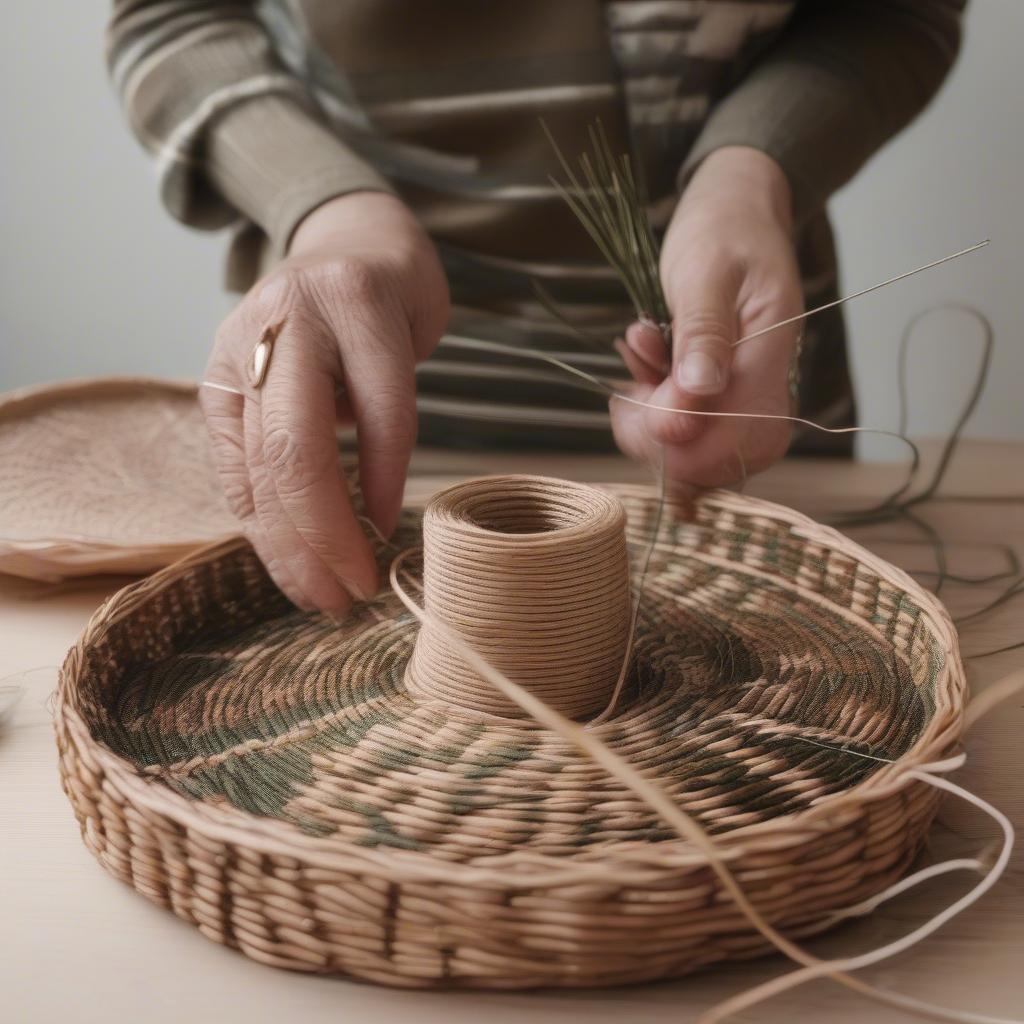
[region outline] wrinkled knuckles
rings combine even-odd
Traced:
[[[295,305],[300,304],[304,290],[306,273],[300,268],[284,264],[276,269],[267,277],[255,285],[249,296],[252,313],[259,322],[266,324],[282,319]]]
[[[380,301],[387,289],[384,278],[388,275],[382,268],[365,260],[346,257],[334,260],[324,265],[317,270],[318,286],[327,288],[345,303],[374,304]]]
[[[329,472],[336,471],[336,458],[329,459],[320,453],[321,447],[288,424],[270,422],[265,427],[263,449],[264,461],[281,496],[295,497],[304,494]]]
[[[708,351],[713,353],[730,349],[734,332],[731,325],[725,323],[717,316],[711,314],[689,313],[677,317],[673,326],[674,331],[682,342],[684,352],[699,350]]]
[[[235,454],[244,452],[244,444],[240,432],[240,422],[238,416],[214,405],[220,398],[205,398],[205,388],[200,393],[200,402],[210,446],[216,453]]]

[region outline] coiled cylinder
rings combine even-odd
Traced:
[[[615,496],[588,486],[538,476],[505,476],[471,480],[438,493],[426,507],[423,526],[425,610],[454,629],[489,663],[569,717],[587,718],[606,707],[622,667],[630,625],[631,601],[624,509]],[[469,667],[428,622],[421,630],[405,676],[410,693],[491,716],[523,719],[524,713]]]

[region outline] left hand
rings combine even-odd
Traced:
[[[789,372],[801,324],[795,323],[733,348],[736,339],[803,312],[803,298],[792,238],[790,190],[783,171],[768,155],[748,147],[726,147],[710,154],[694,174],[676,210],[661,249],[661,279],[672,317],[672,350],[670,354],[658,328],[635,322],[617,346],[636,382],[629,391],[633,398],[669,408],[791,416]],[[611,400],[612,427],[619,447],[634,458],[662,466],[671,490],[678,493],[688,488],[726,486],[772,464],[787,451],[792,425],[780,420],[699,416],[647,409],[620,400]]]

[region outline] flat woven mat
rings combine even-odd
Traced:
[[[497,724],[412,696],[403,681],[418,626],[390,592],[357,609],[343,626],[295,609],[279,594],[244,540],[206,549],[119,593],[98,612],[63,665],[56,716],[63,779],[89,847],[108,870],[213,937],[267,963],[404,985],[482,987],[613,984],[682,974],[707,964],[766,952],[765,941],[736,909],[701,853],[670,830],[641,800],[557,735],[529,724]],[[735,874],[763,915],[792,936],[820,931],[841,919],[837,912],[885,888],[903,874],[918,850],[938,803],[934,790],[905,776],[905,768],[950,754],[958,739],[965,688],[952,625],[942,607],[908,577],[838,534],[780,506],[716,491],[698,502],[693,522],[663,522],[647,580],[629,686],[614,716],[593,732],[659,784],[721,843]],[[657,505],[645,490],[620,487],[634,556],[649,540]],[[418,544],[419,516],[406,512],[395,546]],[[380,546],[384,576],[393,551]]]
[[[22,390],[0,397],[0,571],[43,581],[102,572],[144,572],[163,566],[202,545],[240,532],[239,525],[226,507],[207,449],[206,433],[193,384],[137,378],[108,378],[70,382]]]

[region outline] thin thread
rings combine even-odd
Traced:
[[[14,713],[27,691],[28,687],[20,683],[38,672],[54,672],[59,671],[59,666],[47,665],[22,670],[0,677],[0,730],[8,725],[13,718]]]
[[[986,876],[966,895],[933,919],[901,939],[861,956],[828,963],[803,955],[797,955],[793,958],[806,965],[804,969],[768,983],[723,1004],[705,1018],[709,1022],[719,1020],[727,1014],[746,1007],[811,978],[827,974],[884,1002],[947,1019],[961,1021],[993,1021],[993,1018],[947,1010],[891,993],[872,990],[839,973],[843,970],[853,969],[870,964],[909,947],[929,934],[982,895],[994,883],[1006,866],[1013,839],[1012,826],[1002,814],[979,798],[945,780],[936,778],[927,771],[911,769],[906,774],[920,781],[959,795],[991,815],[1003,827],[1004,841],[1002,852]],[[697,410],[683,410],[643,402],[615,392],[600,380],[552,357],[536,354],[541,358],[609,392],[610,397],[645,407],[667,412],[724,417],[782,420],[803,425],[830,433],[874,433],[895,437],[913,447],[912,443],[900,433],[864,428],[828,428],[802,418],[767,414],[719,413]],[[753,339],[785,325],[796,322],[817,313],[976,250],[989,243],[986,241],[909,272],[769,327],[740,339],[737,345]],[[931,486],[902,507],[894,510],[919,526],[930,528],[908,512],[908,504],[924,502],[934,491],[942,477],[963,422],[972,410],[976,396],[970,402],[945,451]],[[761,932],[786,952],[802,953],[797,946],[787,950],[787,941],[764,921],[749,902],[744,906],[745,897],[734,882],[736,890],[733,895],[741,909],[748,915]],[[536,708],[531,708],[514,691],[498,684],[495,678],[499,673],[480,658],[476,664],[471,656],[473,652],[469,645],[456,642],[456,646],[461,648],[463,656],[486,678],[536,717]],[[911,879],[906,879],[875,898],[874,905],[939,872],[955,869],[949,864],[935,866],[919,873]],[[430,613],[421,611],[406,596],[398,583],[397,570],[404,556],[400,555],[392,564],[391,578],[392,586],[398,596],[426,627],[432,621]],[[657,787],[652,787],[655,791],[655,801],[648,799],[649,795],[642,792],[614,770],[617,756],[605,748],[605,752],[612,761],[612,774],[628,785],[656,809]],[[879,511],[889,511],[909,486],[909,482],[880,506]],[[498,351],[504,350],[519,356],[533,354],[495,343],[483,346]],[[690,822],[696,832],[703,835],[710,849],[706,850],[710,858],[715,855],[714,845],[694,822]],[[728,881],[732,876],[724,866],[713,864],[717,872],[719,866],[723,868],[725,874],[719,873],[727,888],[733,891]],[[450,642],[459,634],[444,623],[440,631],[447,633]],[[558,712],[554,712],[555,717],[549,725],[570,739],[574,739],[557,725]],[[685,836],[690,831],[669,817],[670,822]],[[581,732],[574,740],[586,751],[588,746],[580,738],[588,734]],[[887,760],[846,750],[844,752],[878,761]],[[673,805],[669,805],[681,820],[688,820],[686,815]],[[945,577],[945,565],[940,563],[938,587]],[[1016,591],[1011,587],[1006,595],[981,611],[987,610]],[[954,862],[960,866],[973,866],[981,862],[973,861]],[[798,737],[819,746],[828,746],[803,737]],[[615,695],[606,710],[606,715],[614,705]],[[628,770],[628,764],[622,761],[618,767]],[[510,680],[504,680],[511,687],[516,687]],[[954,760],[956,764],[962,763],[962,757]],[[691,833],[688,837],[701,844]],[[565,727],[574,725],[565,721]],[[597,741],[598,749],[604,746]],[[601,758],[595,758],[603,763],[608,766]],[[946,766],[955,765],[951,760]],[[938,770],[939,766],[933,766],[933,770]],[[494,676],[484,669],[490,669]],[[942,550],[937,546],[937,554]]]
[[[784,936],[759,913],[726,865],[718,844],[656,784],[645,777],[586,729],[568,719],[486,661],[458,632],[412,600],[398,581],[405,552],[392,561],[389,574],[392,589],[404,606],[423,624],[437,630],[480,675],[539,722],[578,747],[645,802],[684,838],[690,840],[708,857],[709,864],[744,915],[765,938],[805,968],[722,1003],[700,1019],[701,1024],[713,1024],[729,1014],[811,978],[825,975],[878,1001],[947,1020],[977,1024],[994,1024],[994,1019],[948,1010],[870,986],[844,972],[889,957],[916,943],[982,896],[1004,871],[1013,843],[1013,827],[1002,813],[971,793],[932,774],[961,767],[966,757],[962,754],[944,761],[908,769],[906,776],[954,793],[989,813],[1003,827],[1004,847],[987,875],[967,894],[936,917],[902,939],[857,958],[831,962],[817,959]]]
[[[910,438],[890,430],[871,427],[828,427],[800,417],[772,414],[731,412],[676,408],[643,401],[621,393],[605,381],[564,361],[538,350],[526,349],[487,340],[446,334],[446,341],[452,346],[511,355],[546,362],[572,375],[585,383],[578,386],[597,391],[612,400],[620,400],[640,407],[678,415],[689,415],[717,418],[782,421],[800,424],[827,434],[864,434],[894,438],[908,447],[912,456],[906,472],[906,482],[899,490],[899,494],[912,482],[920,465],[920,449]]]
[[[618,392],[605,381],[542,351],[518,348],[500,343],[458,336],[448,336],[454,346],[510,354],[547,362],[583,381],[587,387],[609,397],[643,407],[670,413],[714,417],[781,420],[801,424],[829,434],[860,433],[896,438],[909,447],[912,456],[903,480],[896,489],[868,509],[834,516],[828,521],[843,528],[898,520],[907,521],[925,534],[935,554],[937,565],[934,593],[940,593],[947,579],[957,579],[948,573],[944,541],[932,526],[909,510],[932,499],[944,480],[966,425],[980,400],[987,377],[994,345],[994,335],[988,319],[977,309],[961,304],[949,304],[924,310],[909,322],[901,337],[898,379],[901,430],[897,431],[866,427],[831,428],[797,417],[752,413],[735,413],[673,408],[641,401]],[[903,432],[906,416],[906,354],[917,327],[931,314],[955,309],[974,318],[981,328],[982,351],[978,369],[969,394],[943,447],[936,467],[923,489],[907,498],[921,464],[919,448]],[[1024,578],[1010,584],[994,602],[960,621],[965,621],[986,613],[1017,594]],[[960,577],[957,581],[969,585],[989,582],[985,577],[974,580]],[[1015,500],[1015,496],[1004,496],[1000,500]]]
[[[221,383],[205,380],[201,380],[200,386],[218,390],[228,393],[244,397],[244,392],[235,387]]]
[[[954,621],[958,626],[987,614],[1008,601],[1019,593],[1024,593],[1024,577],[1021,577],[1005,589],[1001,594],[978,610],[955,618]]]
[[[608,704],[602,712],[590,721],[589,726],[596,726],[607,720],[616,708],[627,678],[632,655],[638,621],[651,560],[660,534],[664,511],[667,502],[665,473],[663,465],[656,471],[659,484],[659,497],[650,535],[641,564],[635,587],[636,593],[629,628],[627,643],[618,677]]]
[[[986,862],[979,858],[958,858],[940,862],[908,875],[879,893],[859,903],[842,909],[830,915],[830,922],[837,922],[853,917],[860,917],[872,912],[880,905],[930,879],[939,876],[961,870],[981,872],[986,869]]]
[[[698,1024],[713,1024],[789,989],[818,977],[851,970],[857,970],[903,952],[933,933],[949,920],[974,903],[995,884],[1007,866],[1014,842],[1014,829],[1008,818],[999,810],[978,796],[946,779],[940,778],[922,769],[909,768],[907,776],[957,796],[980,809],[998,823],[1003,833],[1003,843],[997,858],[981,880],[965,894],[925,923],[898,939],[861,955],[819,962],[764,983],[721,1003],[699,1019]],[[888,1004],[934,1018],[971,1024],[1020,1024],[1019,1020],[994,1017],[950,1009],[878,988],[867,994],[882,997]]]
[[[804,418],[779,414],[751,413],[689,409],[683,409],[646,402],[617,391],[604,380],[541,351],[522,348],[493,341],[446,334],[445,341],[452,346],[517,356],[546,362],[563,370],[586,382],[591,388],[610,398],[648,409],[670,413],[717,418],[782,421],[803,425],[827,434],[865,433],[893,438],[907,445],[913,453],[913,464],[915,468],[920,462],[919,450],[912,440],[895,432],[881,428],[863,427],[828,427]]]
[[[973,306],[957,303],[950,303],[928,308],[911,319],[902,333],[899,346],[897,378],[898,402],[898,433],[902,436],[906,431],[908,411],[907,390],[907,360],[910,344],[920,323],[935,313],[955,311],[965,313],[981,327],[982,351],[977,370],[967,397],[957,416],[954,426],[943,445],[938,462],[930,480],[920,492],[908,498],[903,498],[913,483],[913,475],[907,479],[894,491],[873,507],[848,516],[841,521],[845,525],[859,525],[872,522],[884,521],[915,505],[927,502],[935,495],[946,475],[967,423],[977,406],[986,384],[994,346],[994,333],[988,318]]]
[[[733,348],[783,327],[798,322],[816,314],[838,306],[865,295],[976,251],[990,244],[990,239],[986,239],[971,246],[858,291],[791,317],[742,337],[733,343]]]

